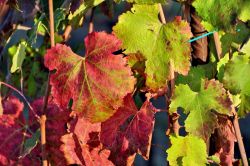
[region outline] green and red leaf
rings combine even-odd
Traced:
[[[52,86],[52,95],[60,106],[66,108],[71,98],[73,102],[72,110],[81,113],[91,121],[94,122],[100,122],[106,120],[115,113],[115,110],[123,104],[123,98],[129,93],[133,91],[135,83],[135,79],[131,76],[132,74],[131,69],[126,66],[126,60],[120,55],[113,55],[112,53],[120,49],[121,43],[114,35],[110,35],[103,32],[93,32],[86,37],[85,41],[86,53],[85,57],[82,57],[72,52],[70,48],[64,45],[58,44],[53,48],[50,49],[45,56],[45,66],[49,68],[50,71],[57,70],[54,74],[51,75],[50,83]]]

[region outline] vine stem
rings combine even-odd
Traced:
[[[42,158],[42,162],[43,166],[47,166],[48,164],[46,153],[46,110],[51,87],[50,86],[50,73],[49,71],[48,78],[45,95],[42,108],[43,115],[42,113],[40,121],[41,135],[41,142]],[[49,15],[50,31],[50,35],[51,47],[53,47],[55,46],[54,33],[54,19],[53,4],[53,0],[48,0],[49,8]]]
[[[233,119],[233,124],[235,132],[236,137],[238,144],[242,160],[243,164],[243,166],[248,166],[248,162],[246,153],[244,145],[242,138],[242,137],[239,124],[238,119],[237,113],[235,111],[235,115]]]
[[[240,152],[243,164],[243,166],[248,166],[248,162],[245,149],[244,144],[242,140],[242,137],[239,124],[237,112],[236,113],[235,108],[233,108],[234,117],[233,118],[233,126],[235,131],[235,135],[237,140]],[[222,51],[221,48],[221,43],[219,39],[219,35],[218,32],[215,32],[214,35],[214,40],[216,48],[218,58],[220,61]]]
[[[170,60],[170,67],[169,65],[170,75],[170,93],[167,100],[167,105],[169,105],[169,100],[174,93],[175,83],[175,75],[172,62]],[[180,126],[178,122],[178,120],[179,116],[177,112],[175,112],[171,117],[168,112],[169,119],[168,117],[169,120],[174,133],[177,135],[179,135],[179,132]],[[166,24],[166,20],[163,9],[161,4],[158,4],[159,8],[159,13],[161,22],[164,24]],[[168,130],[167,132],[169,132]]]
[[[216,49],[217,55],[219,60],[221,57],[222,51],[221,46],[221,42],[220,41],[218,32],[215,32],[213,35]]]
[[[48,0],[49,6],[49,16],[50,30],[50,35],[51,47],[54,47],[55,46],[54,33],[54,19],[53,4],[53,0]]]

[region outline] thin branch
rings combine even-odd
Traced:
[[[239,124],[238,119],[237,113],[236,113],[233,119],[233,124],[235,131],[235,133],[238,144],[241,156],[243,164],[243,166],[248,166],[248,162],[246,153],[244,145],[242,138],[242,137]]]
[[[163,9],[161,4],[158,4],[159,8],[160,19],[163,24],[166,24],[166,21]]]
[[[173,67],[173,64],[170,62],[169,68],[170,72],[170,88],[167,89],[170,89],[170,93],[167,93],[169,94],[165,96],[166,98],[166,104],[169,105],[169,100],[173,94],[174,93],[175,83],[175,75]],[[179,135],[179,132],[180,126],[178,122],[179,114],[176,112],[174,113],[170,116],[168,112],[169,120],[169,121],[171,125],[169,125],[169,127],[171,126],[173,132],[177,135]],[[166,24],[166,20],[163,9],[161,4],[158,4],[159,8],[159,13],[161,22],[164,24]],[[168,129],[167,134],[169,131]]]
[[[72,31],[72,26],[71,25],[67,25],[67,27],[65,29],[63,36],[64,42],[65,42],[69,39],[71,31]]]
[[[238,116],[236,111],[235,110],[233,111],[235,115],[233,119],[233,124],[235,131],[235,133],[238,144],[241,156],[243,164],[243,166],[248,166],[248,162],[246,154],[244,145],[242,139],[240,128],[238,120]],[[222,52],[221,45],[221,41],[220,43],[218,32],[215,32],[214,35],[214,40],[216,48],[218,59],[222,58],[221,57]]]
[[[91,9],[91,12],[89,26],[89,33],[92,33],[94,30],[94,20],[93,22],[94,15],[95,7]]]
[[[41,142],[42,156],[42,160],[43,166],[47,166],[48,164],[47,158],[46,155],[46,115],[42,115],[41,118],[40,122],[41,134]]]
[[[54,47],[55,46],[54,33],[54,19],[53,4],[53,0],[48,0],[49,8],[49,16],[50,30],[50,35],[51,47]]]
[[[41,142],[42,156],[42,160],[43,166],[47,166],[48,164],[47,158],[46,155],[46,120],[46,110],[48,102],[48,100],[50,92],[50,73],[49,71],[48,78],[45,95],[42,108],[43,116],[42,114],[40,122],[41,134]],[[50,31],[50,35],[51,47],[53,47],[55,46],[54,33],[54,19],[53,4],[53,0],[48,0],[49,8],[49,15]]]
[[[216,48],[218,59],[222,58],[221,57],[222,51],[221,46],[221,42],[220,41],[218,32],[215,32],[213,35]]]
[[[2,84],[18,93],[24,100],[28,106],[30,110],[39,121],[40,119],[40,117],[38,116],[29,102],[22,92],[17,89],[11,85],[7,83],[0,81],[0,86]]]

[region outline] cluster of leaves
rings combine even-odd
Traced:
[[[165,3],[161,0],[143,0],[127,1],[134,4],[132,8],[120,16],[117,23],[113,28],[113,34],[108,34],[104,32],[91,32],[85,39],[85,56],[78,55],[63,43],[61,32],[68,25],[77,28],[83,23],[84,17],[88,10],[102,3],[104,0],[88,0],[78,3],[74,1],[67,7],[55,10],[56,46],[46,50],[49,37],[46,18],[46,14],[41,12],[36,15],[33,26],[27,33],[27,37],[15,45],[6,48],[11,56],[12,65],[8,70],[12,73],[20,74],[27,82],[24,86],[24,92],[33,97],[39,96],[36,87],[42,87],[46,79],[46,68],[51,72],[50,78],[51,92],[47,108],[46,139],[46,154],[49,161],[52,165],[68,165],[72,164],[85,165],[132,165],[136,153],[148,160],[157,109],[150,102],[151,96],[161,96],[168,90],[167,83],[177,75],[175,90],[170,100],[169,114],[175,114],[179,107],[187,116],[184,127],[186,132],[185,136],[170,136],[172,146],[167,150],[169,165],[205,165],[211,161],[227,165],[231,165],[233,161],[230,155],[232,151],[232,144],[235,140],[231,122],[223,119],[224,116],[229,117],[238,113],[241,118],[250,112],[250,78],[246,77],[250,72],[250,56],[248,39],[250,35],[249,18],[247,11],[250,7],[248,2],[243,0],[211,1],[207,4],[200,0],[193,1],[193,5],[207,30],[218,29],[223,48],[222,59],[211,60],[214,54],[211,50],[210,61],[205,65],[191,66],[191,45],[188,40],[193,36],[188,22],[177,16],[172,22],[162,23],[158,17],[160,12],[159,3]],[[5,165],[39,165],[41,161],[41,155],[39,139],[39,124],[35,115],[42,115],[43,98],[39,98],[33,101],[27,117],[23,104],[16,97],[7,97],[1,100],[0,108],[1,112],[0,123],[1,146],[9,147],[7,151],[0,147],[0,164]],[[226,141],[219,141],[217,151],[212,154],[207,154],[208,148],[206,143],[214,133]],[[137,93],[143,92],[148,93],[139,110],[133,96]],[[215,64],[218,71],[214,74],[207,75],[213,70]],[[19,78],[12,77],[13,84],[18,84]],[[42,36],[43,40],[40,45],[37,39]],[[116,54],[123,48],[123,54]],[[229,151],[225,150],[225,146],[229,146]],[[24,68],[25,62],[29,67]]]

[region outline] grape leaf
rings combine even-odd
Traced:
[[[108,120],[102,123],[100,138],[105,147],[111,150],[110,160],[114,162],[117,165],[126,165],[130,162],[127,160],[133,160],[135,153],[139,153],[146,159],[148,160],[151,141],[152,133],[154,125],[154,115],[156,110],[149,101],[145,101],[140,110],[138,111],[136,106],[131,95],[128,95],[124,100],[125,105],[119,108],[117,112]]]
[[[236,45],[237,47],[235,48],[239,48],[242,43],[247,39],[250,37],[250,30],[245,24],[241,23],[240,23],[236,25],[236,30],[229,33],[224,33],[220,39],[220,40],[222,44],[222,55],[224,55],[229,52],[230,48],[232,48],[232,45]],[[237,49],[230,49],[233,51],[237,51]]]
[[[207,36],[195,41],[194,40],[191,44],[192,48],[192,57],[197,60],[202,62],[206,62],[208,58],[208,38]],[[202,20],[200,18],[197,14],[195,10],[192,6],[188,5],[190,8],[190,26],[192,30],[194,37],[197,37],[206,33],[206,31],[204,27],[201,23]],[[204,33],[201,33],[202,32]]]
[[[61,147],[61,149],[63,152],[67,161],[67,164],[74,164],[91,166],[102,165],[112,166],[113,164],[112,162],[108,160],[108,159],[110,152],[109,150],[102,150],[102,146],[99,140],[99,133],[101,129],[101,124],[99,123],[91,124],[90,122],[83,118],[78,118],[75,127],[70,127],[74,129],[70,132],[70,133],[63,136],[62,136],[61,140],[63,143]]]
[[[233,28],[233,26],[236,22],[237,14],[238,16],[240,8],[243,0],[213,0],[207,1],[205,4],[203,0],[195,0],[192,4],[195,8],[198,14],[203,20],[208,22],[212,24],[215,28],[226,30],[232,30]]]
[[[145,69],[145,58],[143,57],[144,56],[138,53],[134,53],[136,54],[130,54],[126,57],[128,62],[128,64],[132,70],[142,75],[144,75]]]
[[[240,117],[244,117],[248,112],[249,114],[250,106],[250,81],[250,77],[248,77],[248,76],[250,72],[250,56],[248,55],[240,55],[234,54],[233,58],[225,65],[225,70],[223,79],[223,83],[226,89],[227,88],[233,94],[240,94],[240,96],[241,102],[239,107],[238,114]]]
[[[70,113],[72,113],[68,110],[66,110],[62,109],[57,106],[52,98],[49,98],[49,99],[46,111],[47,112],[46,129],[46,150],[48,153],[48,159],[49,159],[51,163],[55,163],[58,166],[62,166],[66,165],[66,160],[63,153],[60,149],[60,145],[61,147],[62,143],[60,140],[62,136],[68,133],[67,130],[67,125],[71,120]],[[43,97],[32,102],[32,106],[37,114],[41,116],[43,112],[42,113]],[[33,122],[35,117],[31,115],[30,117],[30,121]],[[36,125],[31,127],[35,128],[38,128],[37,124],[33,124]]]
[[[222,80],[224,76],[225,64],[228,63],[229,59],[229,54],[227,54],[222,58],[221,58],[217,64],[217,72],[218,72],[217,76],[219,81],[222,82]]]
[[[166,1],[164,0],[126,0],[130,3],[143,4],[149,4],[162,3],[166,3]]]
[[[2,99],[3,111],[4,114],[0,116],[0,165],[6,165],[10,166],[19,165],[39,165],[40,161],[39,158],[35,158],[33,155],[29,154],[25,155],[27,156],[22,156],[23,152],[21,151],[26,147],[22,147],[24,146],[23,141],[32,137],[32,133],[28,132],[28,131],[25,124],[24,126],[24,120],[22,114],[22,113],[24,106],[17,98],[13,97],[8,97],[7,99],[3,100]]]
[[[80,7],[73,12],[73,13],[71,12],[68,17],[70,24],[75,28],[76,28],[82,25],[84,18],[84,16],[89,9],[98,5],[104,1],[105,0],[86,0],[79,6]]]
[[[27,45],[28,44],[24,41],[20,42],[14,55],[12,60],[11,73],[17,72],[16,71],[21,69],[23,61],[24,61],[26,54],[25,50]]]
[[[227,117],[218,116],[218,128],[216,128],[214,133],[210,140],[210,146],[214,147],[212,154],[219,157],[220,161],[220,165],[233,165],[234,157],[234,145],[236,141],[236,139],[233,125],[230,119]]]
[[[61,22],[65,19],[66,15],[66,10],[62,8],[57,8],[54,13],[54,17],[55,23],[54,22],[55,26],[55,29],[58,33],[59,29],[59,26]]]
[[[31,46],[31,47],[35,47],[37,42],[37,37],[38,33],[45,34],[46,30],[48,31],[46,27],[43,23],[42,21],[44,20],[45,16],[45,15],[43,12],[39,18],[35,18],[34,21],[34,25],[28,32],[27,30],[28,42]]]
[[[241,51],[247,54],[250,54],[250,40],[248,40],[248,42],[244,44],[244,45],[241,49]]]
[[[158,5],[134,5],[132,9],[119,17],[119,22],[113,28],[114,33],[122,40],[124,49],[126,54],[133,53],[141,53],[145,57],[146,61],[146,85],[150,90],[155,91],[166,86],[166,81],[169,77],[169,67],[171,62],[174,70],[180,74],[187,75],[190,65],[190,44],[186,41],[188,41],[191,34],[190,28],[187,22],[176,19],[175,21],[165,24],[163,24],[159,21],[158,16],[159,12]]]
[[[176,81],[176,85],[183,84],[187,84],[190,88],[192,90],[196,92],[198,92],[200,90],[202,79],[205,79],[205,72],[203,68],[199,67],[191,67],[189,72],[187,76],[179,75],[177,77],[175,83]]]
[[[23,157],[26,156],[26,155],[31,153],[31,152],[37,145],[40,139],[40,130],[38,129],[32,136],[32,137],[25,140],[24,143],[24,148],[22,154],[19,156]]]
[[[208,156],[206,150],[206,146],[205,142],[201,139],[195,136],[191,135],[188,135],[184,137],[180,136],[170,136],[170,139],[172,146],[166,151],[168,155],[167,160],[168,160],[170,165],[173,166],[180,166],[178,165],[187,166],[206,166]]]
[[[242,4],[241,11],[241,12],[239,16],[239,19],[245,22],[248,22],[246,21],[250,20],[250,14],[249,16],[250,6],[250,1],[246,1]]]
[[[176,87],[174,94],[171,99],[170,109],[169,110],[171,114],[175,112],[178,107],[184,108],[184,113],[189,114],[185,121],[185,125],[186,131],[194,135],[202,138],[206,141],[217,126],[217,118],[215,114],[211,111],[212,109],[216,111],[221,114],[232,115],[232,102],[228,96],[225,89],[224,89],[222,84],[217,81],[213,80],[207,81],[209,80],[202,80],[201,86],[199,92],[195,92],[191,90],[189,86],[181,84]]]
[[[101,32],[95,32],[88,35],[89,36],[85,39],[86,51],[86,57],[81,57],[73,53],[70,48],[64,45],[57,44],[55,47],[50,49],[45,56],[45,65],[51,71],[55,69],[58,71],[51,75],[52,95],[57,103],[64,108],[66,108],[70,99],[73,99],[73,104],[72,108],[73,110],[82,114],[93,122],[99,122],[104,121],[114,114],[116,109],[123,104],[123,99],[128,93],[133,91],[135,80],[131,75],[132,75],[130,68],[126,66],[126,60],[122,58],[122,55],[113,55],[112,52],[117,51],[122,43],[114,36]]]
[[[133,72],[136,79],[137,79],[137,83],[136,85],[137,89],[140,89],[145,87],[145,78],[146,80],[145,71],[145,58],[140,54],[138,53],[134,53],[136,54],[130,54],[126,56],[126,57],[128,64]]]

